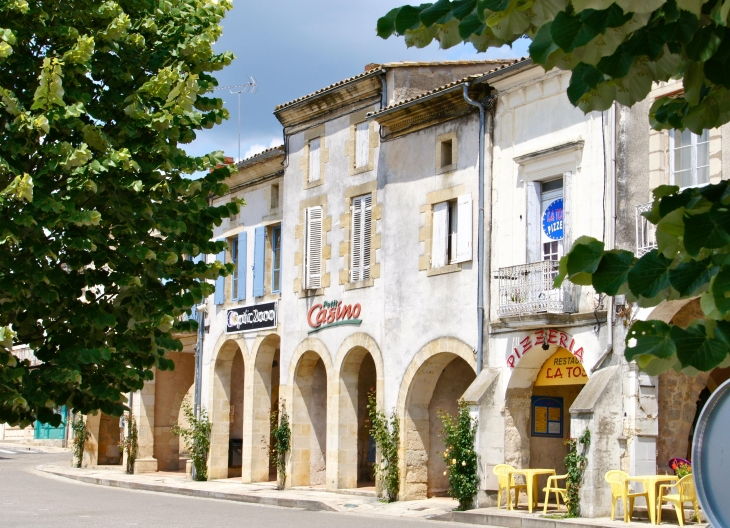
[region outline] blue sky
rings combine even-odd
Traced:
[[[512,50],[508,47],[492,50],[485,54],[478,54],[471,45],[462,45],[446,50],[440,50],[436,42],[424,49],[407,49],[402,38],[381,39],[375,33],[376,20],[393,8],[405,4],[406,0],[369,0],[356,2],[351,0],[286,0],[270,1],[233,0],[234,8],[223,21],[223,34],[215,48],[220,51],[231,50],[237,57],[233,64],[217,74],[220,86],[235,85],[247,82],[249,76],[255,78],[259,85],[257,93],[241,95],[241,153],[244,158],[268,147],[281,144],[281,127],[272,112],[275,106],[364,71],[365,64],[408,60],[419,61],[499,58],[526,56],[528,42],[520,39]],[[198,138],[186,148],[192,154],[201,155],[214,150],[223,150],[225,154],[237,157],[237,96],[221,89],[216,95],[223,98],[232,117],[220,126],[199,132]]]

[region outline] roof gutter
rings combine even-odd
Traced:
[[[477,287],[477,376],[481,373],[483,365],[484,329],[485,314],[484,301],[484,274],[485,260],[489,262],[489,254],[485,254],[484,245],[485,235],[485,196],[486,192],[485,187],[485,147],[486,109],[485,104],[475,101],[469,97],[468,92],[471,82],[467,82],[462,85],[464,100],[470,105],[478,108],[479,116],[478,183],[479,187],[478,198],[478,224],[477,257],[478,282]],[[486,184],[491,198],[491,176]],[[493,120],[490,113],[490,126],[493,126]],[[490,207],[490,226],[491,224],[491,205]]]
[[[368,118],[377,118],[381,116],[386,115],[395,111],[399,111],[414,105],[420,104],[424,102],[441,96],[445,94],[458,91],[462,89],[463,84],[458,84],[451,87],[438,91],[402,104],[397,105],[383,111],[374,112],[368,114]]]
[[[489,72],[482,76],[470,82],[479,83],[488,81],[492,79],[504,76],[506,74],[513,74],[534,65],[532,59],[526,59],[506,67]]]

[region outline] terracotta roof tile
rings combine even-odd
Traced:
[[[332,89],[365,77],[381,73],[383,70],[378,64],[378,67],[371,69],[352,77],[340,81],[320,89],[316,91],[288,102],[275,106],[275,112],[291,106],[295,104],[317,95]]]
[[[275,151],[281,151],[282,154],[284,154],[284,145],[280,145],[274,147],[268,148],[248,158],[246,158],[238,162],[236,165],[238,167],[249,164],[250,162],[254,161],[258,158],[262,157]]]

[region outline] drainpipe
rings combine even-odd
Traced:
[[[485,228],[484,219],[485,195],[484,159],[485,151],[485,107],[482,103],[475,101],[469,97],[468,92],[471,82],[463,84],[463,97],[467,103],[478,108],[479,112],[479,139],[478,162],[478,183],[479,187],[478,202],[478,229],[477,252],[478,283],[477,288],[477,320],[478,324],[477,333],[477,375],[482,372],[483,358],[484,330],[484,263],[485,259],[484,250],[484,232]],[[491,197],[491,176],[489,182],[489,194]]]
[[[604,115],[608,118],[608,146],[606,142],[606,127],[601,127],[604,135],[604,164],[606,186],[610,183],[610,192],[606,191],[606,197],[609,201],[609,221],[604,234],[606,250],[615,249],[616,223],[617,212],[616,181],[616,139],[617,103],[614,103]],[[591,374],[598,370],[613,351],[614,297],[607,297],[607,347],[591,370]]]
[[[384,72],[380,75],[381,85],[381,97],[380,108],[381,110],[387,106],[387,84],[386,77],[387,71],[382,71]]]

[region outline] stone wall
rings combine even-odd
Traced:
[[[312,374],[312,392],[310,409],[312,424],[312,429],[310,453],[310,486],[326,485],[326,442],[327,420],[327,373],[323,362],[319,360]]]

